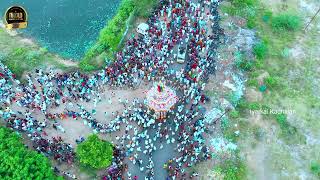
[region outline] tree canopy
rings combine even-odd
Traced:
[[[90,135],[87,139],[87,140],[77,146],[76,152],[81,164],[97,169],[108,167],[111,164],[113,156],[113,145],[109,142],[102,140],[96,135]]]
[[[57,177],[54,173],[52,169],[49,160],[45,156],[34,151],[26,148],[21,141],[21,137],[17,134],[8,128],[0,127],[0,179],[7,180],[17,179],[32,180],[53,179],[51,180],[58,179],[64,179],[61,177]]]

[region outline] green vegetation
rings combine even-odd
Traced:
[[[97,47],[100,48],[110,48],[112,52],[113,51],[117,50],[118,46],[125,31],[126,27],[126,22],[130,15],[133,11],[135,6],[133,1],[129,0],[123,0],[118,12],[113,18],[113,19],[109,21],[107,26],[105,28],[101,30],[100,35],[98,42],[102,47]]]
[[[311,164],[310,168],[312,173],[320,178],[320,163],[315,161],[314,160]]]
[[[223,178],[225,180],[241,180],[246,179],[246,167],[243,161],[239,156],[237,152],[235,155],[235,156],[230,159],[226,160],[220,164],[216,167],[215,166],[215,171],[218,172],[222,173],[224,175]]]
[[[257,2],[257,0],[231,0],[232,5],[235,7],[241,7],[252,6],[256,4]]]
[[[18,78],[20,78],[24,71],[29,70],[41,64],[45,61],[45,55],[40,53],[39,51],[34,50],[30,50],[26,48],[21,47],[13,49],[13,51],[3,59],[3,61],[9,68]]]
[[[156,6],[157,2],[156,0],[122,0],[122,2],[117,13],[107,24],[101,31],[98,39],[95,45],[90,48],[85,55],[85,56],[81,61],[79,65],[81,70],[86,71],[90,71],[98,69],[105,61],[110,61],[114,59],[114,53],[119,50],[121,46],[121,42],[126,31],[129,26],[134,23],[136,18],[140,17],[147,18],[150,14],[152,9]],[[96,57],[101,55],[100,59],[104,62],[99,62]]]
[[[135,16],[140,17],[147,18],[151,15],[152,9],[156,6],[158,1],[156,0],[136,0],[134,1],[135,7]]]
[[[257,16],[256,7],[257,3],[258,5],[258,0],[231,0],[231,6],[226,6],[222,7],[222,10],[227,13],[234,16],[239,16],[244,17],[247,21],[247,27],[250,28],[254,28],[256,25],[256,14]]]
[[[91,71],[96,69],[99,65],[92,59],[96,56],[104,52],[105,51],[109,51],[109,53],[112,53],[119,49],[118,48],[118,47],[126,29],[126,24],[127,20],[133,11],[134,11],[135,5],[133,0],[123,0],[116,15],[109,21],[105,28],[104,28],[100,31],[100,35],[96,44],[88,50],[88,51],[85,55],[84,59],[80,62],[80,69],[84,70],[85,71]]]
[[[277,77],[270,76],[266,78],[265,77],[264,82],[267,88],[272,89],[272,88],[276,88],[278,84],[278,80],[279,81]]]
[[[287,116],[284,114],[277,114],[275,117],[275,118],[281,129],[283,134],[289,135],[294,134],[296,132],[296,128],[295,127],[291,127],[287,120]]]
[[[248,60],[242,53],[238,52],[237,52],[235,56],[236,58],[235,63],[238,68],[244,71],[251,71],[254,65],[253,61],[252,60]]]
[[[230,117],[232,118],[236,118],[240,117],[239,111],[235,110],[234,110],[230,112]]]
[[[284,14],[280,14],[272,18],[272,22],[271,23],[272,27],[275,32],[292,31],[296,31],[300,29],[302,24],[301,21],[301,20],[297,15],[286,13],[282,13]]]
[[[222,12],[232,16],[239,16],[247,21],[246,27],[253,28],[260,40],[254,45],[253,52],[255,57],[252,69],[247,71],[248,77],[247,85],[255,88],[256,91],[248,92],[248,98],[257,93],[261,94],[258,90],[266,88],[266,93],[263,93],[263,98],[257,102],[248,102],[244,100],[240,100],[236,109],[240,114],[240,117],[234,117],[232,111],[229,115],[231,123],[229,130],[224,130],[225,137],[240,141],[239,146],[245,153],[254,151],[257,152],[264,148],[269,159],[260,166],[272,169],[271,174],[278,178],[282,178],[279,174],[284,172],[290,175],[291,178],[296,179],[300,178],[297,172],[301,171],[301,164],[313,162],[303,169],[312,172],[315,178],[307,176],[308,179],[315,179],[319,178],[320,166],[318,154],[319,145],[312,144],[312,145],[305,144],[306,138],[317,139],[318,135],[319,123],[317,113],[319,108],[318,93],[314,93],[316,73],[315,67],[319,67],[319,63],[315,57],[318,57],[319,42],[318,33],[319,18],[316,18],[307,31],[301,32],[302,21],[309,21],[312,16],[315,12],[304,12],[299,4],[292,0],[272,3],[259,0],[251,1],[231,0],[231,3],[226,2],[222,4]],[[291,116],[282,114],[265,114],[255,117],[248,113],[250,108],[254,109],[258,108],[264,110],[270,111],[272,109],[295,110],[295,114]],[[256,150],[248,146],[262,138],[264,132],[269,135],[263,140],[269,142],[267,147],[259,143]],[[256,175],[261,170],[252,170],[248,171],[249,176],[243,179],[257,179]],[[241,60],[237,67],[243,71],[245,66]],[[279,136],[273,136],[274,129],[270,130],[275,124],[278,127],[275,132]],[[259,159],[259,156],[252,153],[251,159]],[[240,130],[239,138],[234,135],[235,130]],[[300,153],[295,147],[306,149]],[[260,128],[251,129],[250,127],[254,124]],[[252,135],[245,130],[247,129],[254,133],[252,140]],[[317,1],[308,1],[313,6]],[[242,118],[247,123],[242,127]],[[238,123],[238,128],[233,127],[232,125]],[[240,17],[232,18],[233,22],[239,18]],[[228,15],[227,20],[231,19]]]
[[[295,14],[286,12],[275,15],[270,11],[263,7],[263,6],[258,0],[231,0],[231,6],[224,6],[222,10],[232,15],[241,16],[247,20],[247,26],[250,28],[254,28],[257,30],[258,34],[262,40],[254,45],[253,49],[256,59],[254,60],[247,60],[243,54],[236,54],[236,59],[235,63],[238,68],[249,73],[249,77],[247,85],[258,88],[259,91],[264,92],[268,89],[276,89],[281,84],[285,84],[280,77],[283,73],[282,71],[286,65],[282,58],[288,57],[289,53],[287,46],[294,40],[295,32],[301,28],[301,19]],[[276,120],[280,127],[282,136],[286,138],[294,134],[298,134],[296,128],[290,125],[285,116],[283,114],[270,118]],[[244,109],[257,110],[261,108],[261,104],[256,102],[250,103],[246,102],[239,105]],[[269,76],[264,79],[264,84],[259,84],[257,78],[262,71],[268,71]],[[272,62],[277,62],[277,65],[270,64],[272,58]],[[263,104],[267,104],[269,102],[263,102]],[[254,20],[254,24],[250,22]]]
[[[7,33],[0,29],[0,61],[4,64],[9,67],[9,68],[18,78],[22,78],[21,77],[25,71],[30,71],[36,67],[40,67],[42,66],[49,65],[57,67],[64,70],[68,68],[61,63],[57,61],[56,57],[48,52],[46,48],[41,48],[35,45],[27,45],[18,42],[22,40],[18,37],[10,37]]]
[[[81,164],[95,169],[99,169],[107,167],[111,164],[113,155],[113,148],[112,144],[106,141],[102,140],[96,135],[90,135],[87,139],[87,140],[82,143],[77,147],[76,152]]]
[[[52,169],[48,159],[44,156],[26,148],[21,141],[21,137],[12,131],[4,127],[0,127],[0,179],[6,180],[17,179],[33,180],[52,179],[50,180],[59,179],[64,179],[61,177],[57,177],[54,173]]]
[[[266,57],[268,49],[267,44],[264,42],[260,42],[256,44],[253,48],[254,54],[255,54],[257,59],[264,59]]]

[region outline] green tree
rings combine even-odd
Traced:
[[[97,169],[107,167],[111,164],[113,155],[113,145],[109,142],[102,140],[96,135],[90,135],[85,142],[81,143],[77,148],[76,152],[81,164]]]
[[[53,179],[51,180],[58,179],[64,179],[61,177],[57,177],[54,173],[52,169],[48,159],[43,155],[31,150],[29,150],[25,147],[21,141],[21,137],[9,129],[0,126],[0,179],[7,180],[17,179],[32,180]]]

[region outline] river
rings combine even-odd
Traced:
[[[81,59],[90,46],[95,43],[101,29],[105,26],[106,22],[112,18],[115,14],[117,9],[120,4],[120,0],[0,0],[0,14],[2,18],[5,13],[6,9],[13,5],[18,5],[22,6],[27,10],[28,16],[28,27],[21,31],[23,35],[36,41],[37,43],[46,48],[51,52],[56,53],[65,58],[77,60]]]

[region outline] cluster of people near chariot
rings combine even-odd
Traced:
[[[122,51],[116,53],[116,61],[94,74],[84,74],[79,72],[65,73],[57,73],[53,70],[46,71],[38,69],[33,73],[26,74],[26,82],[21,83],[5,65],[0,64],[0,100],[1,106],[0,115],[9,127],[26,134],[31,139],[36,150],[61,162],[73,163],[75,154],[73,147],[69,144],[63,142],[63,137],[46,138],[46,130],[48,124],[58,131],[64,132],[66,128],[59,123],[59,119],[70,117],[76,120],[84,120],[85,124],[92,128],[95,133],[112,134],[124,133],[114,137],[115,150],[113,163],[106,172],[104,179],[113,179],[120,176],[124,179],[142,179],[138,175],[131,172],[127,164],[129,160],[142,171],[147,179],[153,179],[155,175],[154,163],[152,159],[153,153],[169,144],[174,144],[175,156],[163,165],[170,179],[180,179],[197,176],[197,173],[188,173],[188,168],[200,162],[212,158],[210,151],[205,142],[205,135],[208,128],[204,120],[205,109],[203,105],[209,98],[205,96],[204,91],[209,75],[215,72],[216,50],[223,39],[223,30],[219,25],[218,0],[204,0],[200,1],[186,0],[162,0],[147,21],[149,28],[147,35],[129,38]],[[124,105],[124,110],[120,112],[112,112],[113,119],[107,125],[95,118],[96,110],[88,110],[80,104],[84,102],[93,103],[93,107],[104,100],[102,94],[107,88],[135,88],[142,82],[150,82],[159,80],[164,81],[166,85],[174,88],[179,96],[179,100],[175,108],[169,111],[165,120],[158,121],[156,115],[146,105],[146,101],[135,99],[131,101],[119,98],[119,102]],[[185,62],[179,69],[175,69],[175,60],[177,56],[177,48],[182,44],[186,44],[186,53]],[[61,106],[65,107],[63,112],[50,114],[50,110]],[[42,113],[46,119],[36,119],[33,113]],[[84,137],[77,139],[77,143],[84,142]],[[76,111],[67,107],[78,107]],[[109,98],[109,103],[113,104]]]

